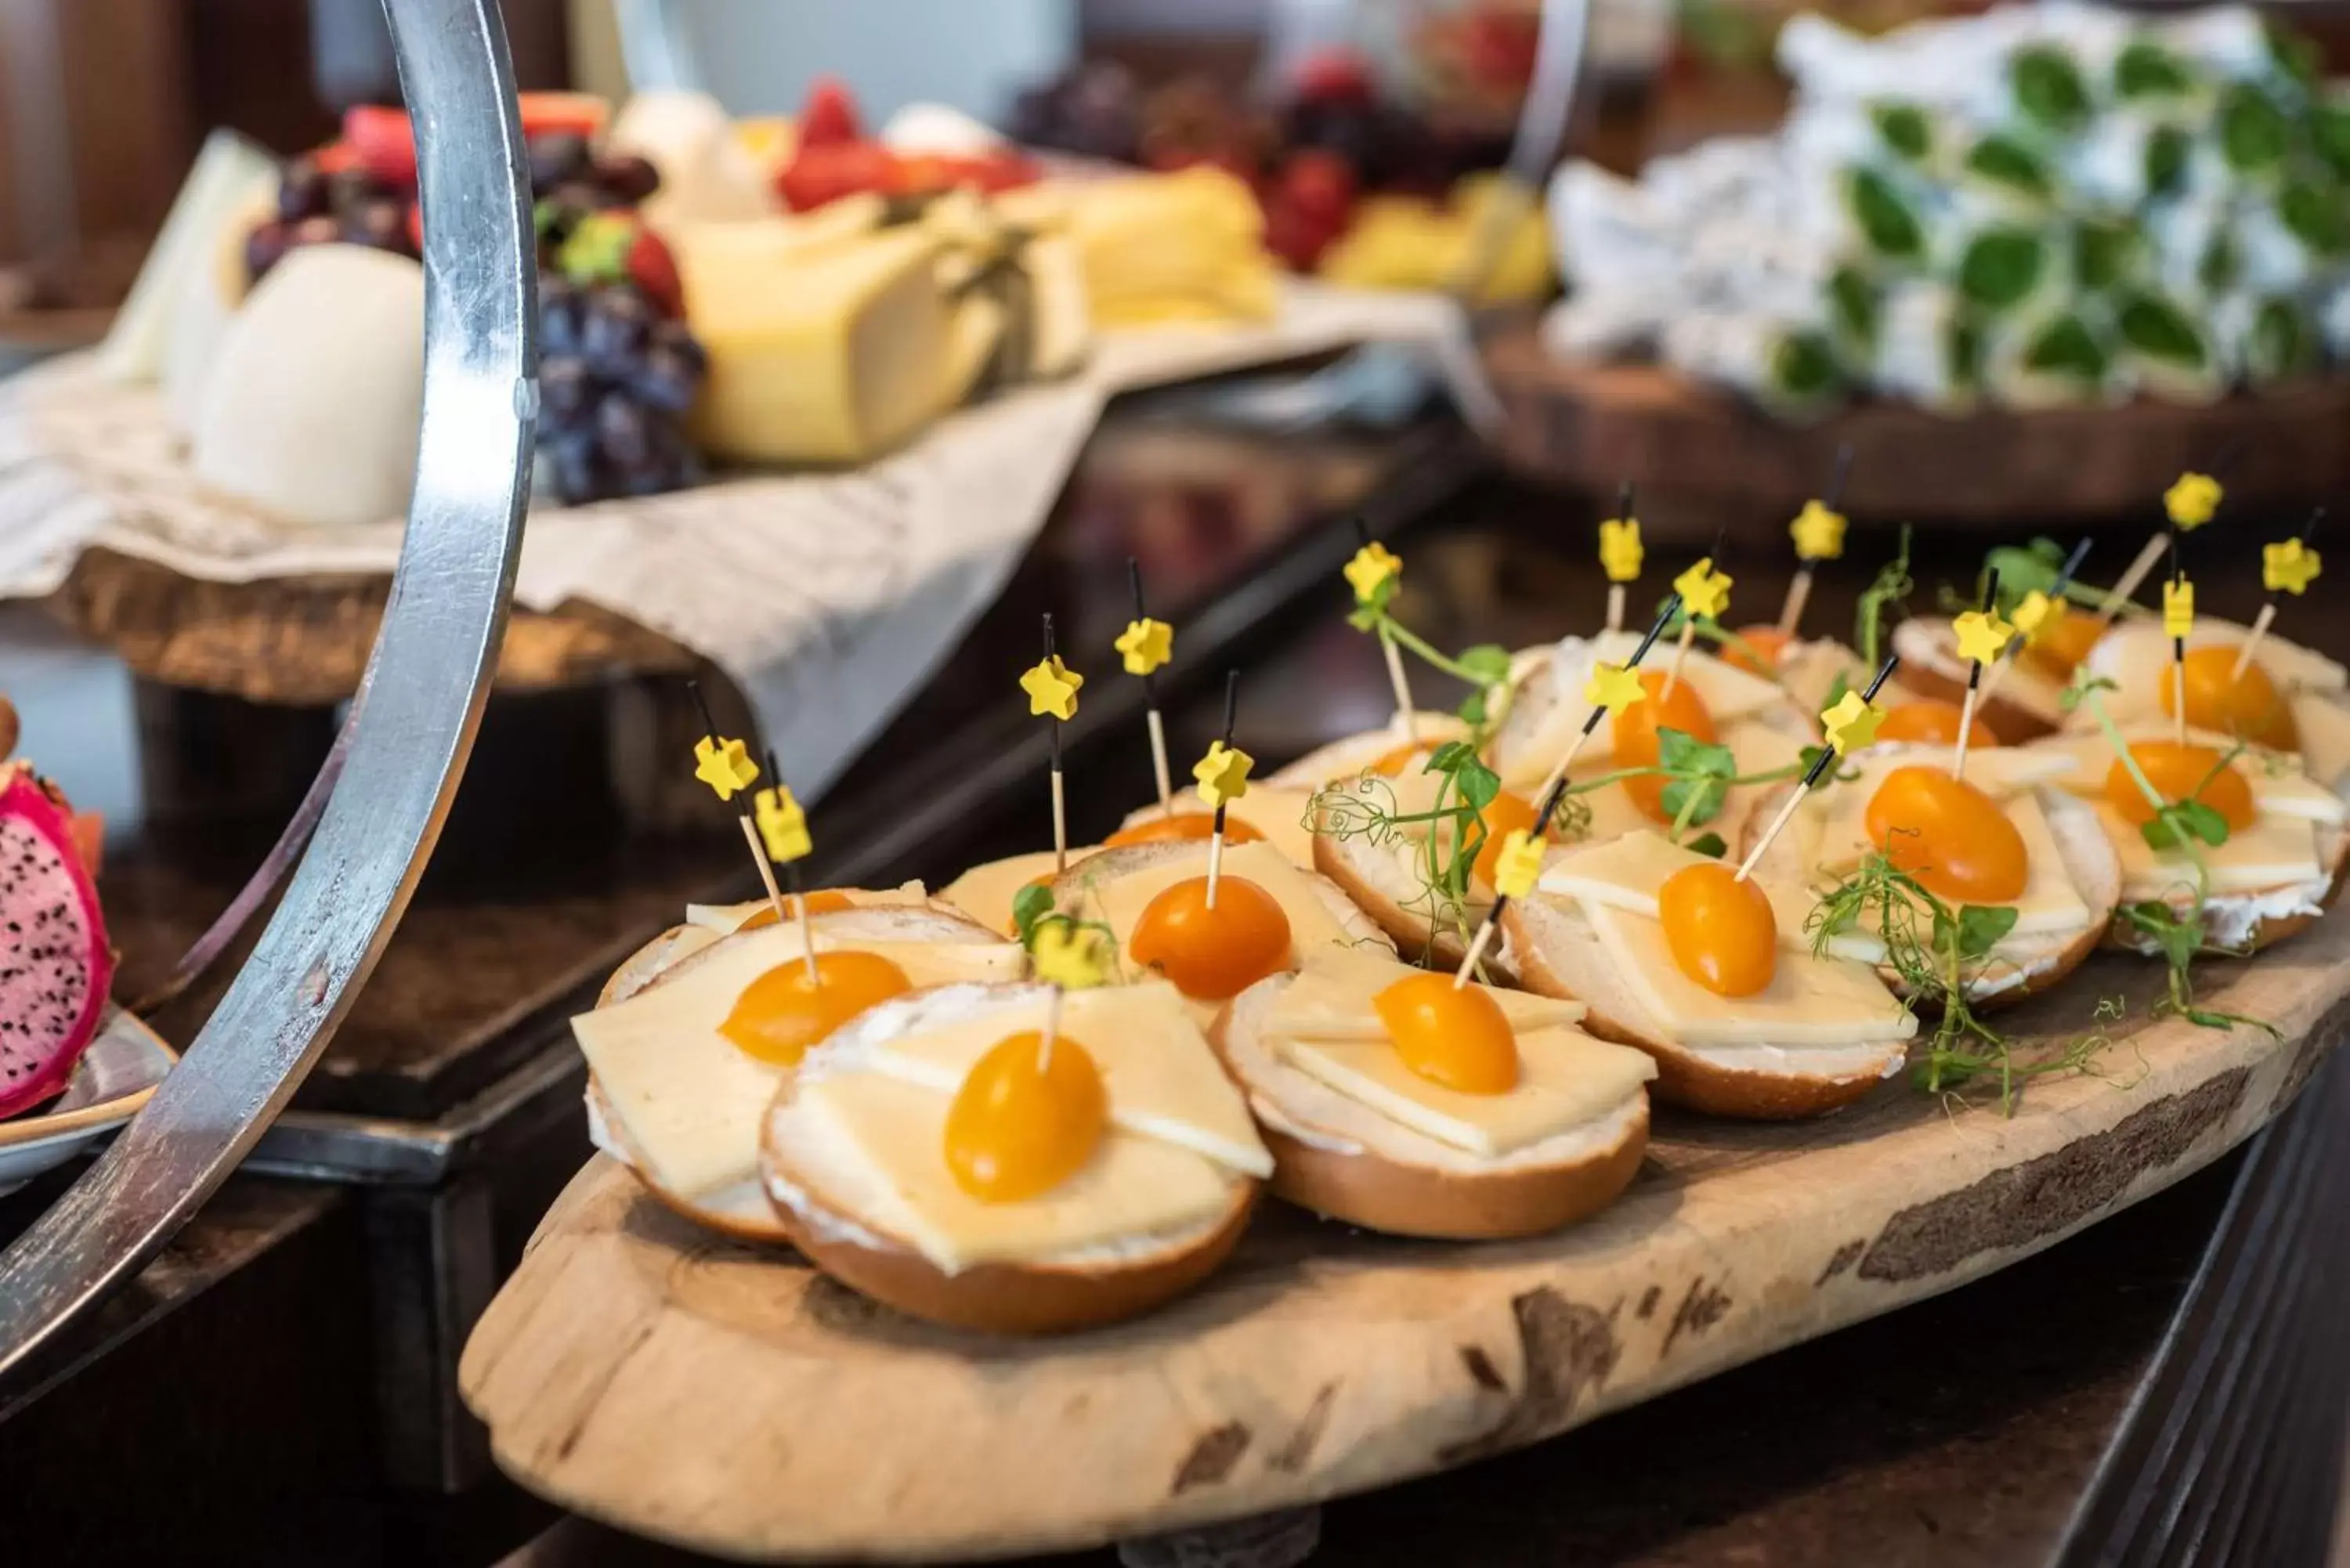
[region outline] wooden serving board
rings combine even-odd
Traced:
[[[1520,1447],[1775,1350],[1963,1283],[2035,1252],[2201,1168],[2264,1123],[2297,1093],[2350,1019],[2350,921],[2336,918],[2258,961],[2208,971],[2206,1003],[2272,1020],[2281,1033],[2147,1020],[2160,978],[2154,964],[2107,954],[2010,1017],[2022,1034],[2076,1038],[2106,995],[2127,1002],[2095,1076],[2038,1084],[2004,1119],[1992,1091],[1944,1102],[1897,1079],[1855,1109],[1809,1125],[1749,1126],[1662,1114],[1644,1171],[1623,1200],[1594,1221],[1527,1243],[1455,1245],[1383,1240],[1268,1203],[1231,1264],[1197,1294],[1135,1324],[1053,1341],[1009,1341],[938,1331],[865,1302],[784,1253],[734,1245],[677,1217],[599,1157],[560,1198],[466,1347],[460,1385],[508,1473],[540,1495],[616,1526],[720,1555],[752,1560],[964,1558],[1097,1544],[1359,1491]]]
[[[1501,329],[1484,342],[1484,363],[1506,413],[1498,441],[1503,459],[1524,475],[1608,499],[1627,479],[1638,486],[1638,513],[1654,538],[1710,539],[1717,525],[1784,543],[1784,521],[1821,487],[1841,445],[1855,452],[1845,509],[1857,516],[2014,529],[2021,524],[2129,517],[2143,525],[2182,468],[2227,461],[2230,513],[2329,496],[2350,483],[2350,379],[2334,378],[2199,407],[2144,400],[2116,408],[1985,411],[1954,419],[1902,402],[1861,403],[1807,424],[1790,423],[1658,365],[1581,365],[1552,358],[1530,324]]]

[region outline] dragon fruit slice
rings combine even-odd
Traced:
[[[27,766],[0,764],[0,1120],[28,1109],[66,1088],[75,1064],[96,1033],[107,1002],[114,964],[93,884],[76,846],[69,813]]]

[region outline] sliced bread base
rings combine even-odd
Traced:
[[[1646,1096],[1637,1093],[1608,1116],[1500,1159],[1482,1159],[1430,1138],[1351,1101],[1280,1061],[1263,1037],[1263,1021],[1292,978],[1275,975],[1236,996],[1211,1027],[1210,1040],[1247,1095],[1275,1166],[1270,1184],[1275,1195],[1323,1216],[1390,1234],[1443,1240],[1492,1240],[1540,1235],[1596,1213],[1614,1201],[1632,1180],[1645,1154],[1649,1126]]]
[[[2071,882],[2089,909],[2092,922],[2081,931],[2043,936],[2010,937],[1992,949],[1991,961],[1967,982],[1968,1002],[1986,1010],[2010,1005],[2051,988],[2070,974],[2106,939],[2121,893],[2121,864],[2093,806],[2061,790],[2043,786],[2035,791]],[[1773,885],[1804,882],[1807,875],[1792,834],[1783,834],[1756,866],[1757,877]],[[1762,801],[1736,852],[1742,858],[1797,784],[1778,786]],[[1877,970],[1888,987],[1907,999],[1911,995],[1895,967],[1881,963]]]
[[[1652,1093],[1668,1103],[1705,1113],[1743,1119],[1784,1121],[1825,1114],[1863,1098],[1907,1061],[1907,1043],[1826,1049],[1759,1046],[1710,1051],[1670,1041],[1617,975],[1588,921],[1573,901],[1539,893],[1508,903],[1501,919],[1509,953],[1523,989],[1587,1004],[1582,1028],[1594,1036],[1634,1046],[1651,1055],[1659,1070]]]
[[[2211,896],[2205,900],[2202,917],[2207,942],[2232,956],[2249,957],[2309,929],[2340,897],[2350,872],[2350,826],[2336,828],[2320,846],[2326,875],[2321,878],[2262,890]],[[2159,945],[2138,930],[2125,916],[2115,919],[2106,939],[2107,946],[2140,954],[2159,955]],[[2192,908],[2192,898],[2181,893],[2161,900],[2182,919]]]
[[[1440,966],[1457,967],[1466,956],[1466,942],[1456,929],[1444,926],[1431,929],[1429,920],[1405,907],[1403,900],[1424,896],[1425,889],[1397,858],[1394,846],[1374,843],[1365,835],[1344,838],[1316,834],[1314,842],[1315,869],[1377,926],[1404,959],[1414,963],[1432,960]],[[1471,931],[1484,917],[1488,903],[1471,902],[1462,916]]]

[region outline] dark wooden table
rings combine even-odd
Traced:
[[[2255,1540],[2239,1522],[2314,1520],[2339,1478],[2346,1332],[2303,1334],[2294,1316],[2342,1299],[2343,1158],[2325,1137],[2282,1137],[1996,1279],[1721,1378],[1522,1454],[1330,1508],[1323,1561],[1337,1563],[1998,1563],[2047,1561],[2077,1511],[2085,1552],[2122,1527],[2195,1525],[2271,1556],[2114,1555],[2108,1561],[2319,1562],[2300,1541]],[[1098,835],[1150,788],[1137,696],[1107,651],[1126,611],[1125,557],[1139,555],[1184,655],[1168,682],[1172,745],[1186,753],[1214,732],[1223,669],[1243,670],[1243,731],[1268,762],[1385,717],[1386,680],[1374,649],[1341,624],[1349,512],[1366,506],[1409,563],[1399,614],[1439,644],[1528,643],[1596,622],[1603,602],[1586,509],[1482,473],[1455,431],[1430,423],[1395,438],[1257,441],[1159,425],[1131,407],[1113,416],[1013,585],[817,817],[824,880],[944,879],[973,860],[1047,842],[1042,735],[1004,694],[1049,607],[1097,681],[1069,745],[1073,833]],[[441,1499],[419,1480],[457,1485],[442,1360],[468,1317],[441,1272],[383,1279],[388,1261],[474,1249],[454,1277],[477,1293],[501,1274],[551,1189],[584,1156],[573,1079],[554,1078],[505,1115],[539,1120],[446,1179],[348,1190],[240,1178],[115,1313],[75,1344],[47,1393],[0,1412],[0,1474],[37,1479],[0,1509],[14,1541],[73,1542],[63,1561],[199,1561],[587,1563],[680,1561],[550,1513],[494,1481]],[[447,1123],[561,1049],[562,1017],[618,952],[669,919],[686,895],[745,890],[728,823],[679,817],[629,766],[677,693],[629,688],[494,707],[442,857],[358,1012],[301,1099],[314,1113]],[[328,715],[265,711],[143,691],[149,815],[109,869],[108,900],[134,992],[227,899],[331,732]],[[2282,520],[2232,520],[2198,535],[2205,607],[2248,617],[2258,592],[2255,543]],[[1813,624],[1842,628],[1891,536],[1867,518],[1814,596]],[[1917,606],[1971,574],[1981,541],[1918,543]],[[1742,614],[1767,619],[1785,586],[1785,560],[1731,559]],[[110,1454],[136,1464],[137,1503],[95,1511],[75,1479]],[[2304,1098],[2310,1124],[2350,1116],[2350,1077],[2337,1069]],[[2282,629],[2344,654],[2350,632],[2298,606]],[[518,752],[569,760],[559,800],[523,779]],[[164,1015],[183,1040],[210,1003],[199,992]],[[0,1207],[3,1236],[40,1201],[41,1189]],[[2253,1455],[2229,1434],[2273,1430],[2292,1440]],[[2259,1358],[2196,1357],[2241,1342],[2263,1347]],[[307,1501],[263,1503],[284,1475]],[[2167,1503],[2150,1513],[2127,1501],[2143,1485]],[[2100,545],[2116,570],[2137,538]],[[1681,563],[1659,551],[1651,588]]]

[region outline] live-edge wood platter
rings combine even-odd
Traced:
[[[2159,967],[2109,954],[2007,1017],[2021,1042],[2111,1033],[2093,1075],[2038,1081],[2003,1117],[1993,1091],[1938,1100],[1903,1076],[1843,1115],[1807,1124],[1745,1125],[1661,1113],[1644,1171],[1623,1199],[1594,1221],[1522,1244],[1447,1245],[1376,1238],[1267,1202],[1232,1262],[1195,1295],[1134,1324],[1058,1340],[1011,1341],[937,1331],[868,1303],[785,1253],[737,1246],[680,1220],[599,1156],[561,1196],[467,1345],[459,1379],[504,1468],[532,1491],[618,1528],[742,1560],[960,1560],[1096,1544],[1357,1492],[1523,1446],[1803,1340],[1962,1284],[2039,1251],[2206,1166],[2289,1104],[2350,1021],[2350,919],[2337,916],[2257,961],[2205,969],[2202,1002],[2273,1023],[2221,1030],[2149,1016]],[[2124,1002],[2119,1022],[2099,1022],[2102,998]]]

